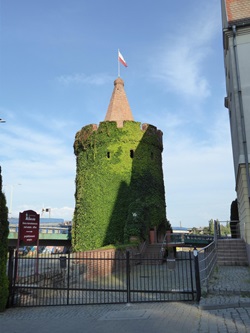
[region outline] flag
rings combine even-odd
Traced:
[[[128,66],[122,55],[118,49],[118,58],[119,62],[123,64],[125,67],[129,67]]]

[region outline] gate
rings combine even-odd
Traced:
[[[40,306],[121,303],[145,302],[188,301],[198,300],[199,294],[196,289],[197,273],[195,269],[195,259],[190,252],[178,252],[175,259],[166,260],[151,256],[146,258],[126,252],[108,252],[92,251],[94,252],[73,253],[64,255],[60,254],[41,254],[37,257],[22,256],[18,255],[10,259],[9,272],[11,279],[9,306]]]

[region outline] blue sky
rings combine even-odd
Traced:
[[[27,209],[32,209],[40,213],[43,208],[51,208],[51,217],[71,219],[74,208],[75,179],[76,167],[73,145],[76,132],[84,126],[104,120],[113,89],[113,83],[118,74],[117,53],[118,47],[129,66],[121,68],[121,76],[125,83],[125,89],[135,121],[153,124],[163,131],[164,139],[163,164],[168,218],[173,226],[195,227],[208,225],[210,219],[228,220],[230,216],[230,204],[236,198],[228,111],[224,107],[225,87],[220,2],[216,0],[206,1],[127,0],[126,3],[115,0],[1,0],[0,8],[0,115],[7,123],[0,123],[0,162],[5,193],[9,206],[12,198],[12,217]]]

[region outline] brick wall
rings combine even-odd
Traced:
[[[98,276],[100,277],[112,274],[116,271],[119,271],[126,270],[126,251],[121,251],[114,249],[107,250],[95,250],[91,251],[79,252],[73,254],[74,262],[85,267],[82,271],[82,275],[83,273],[87,279],[90,279]],[[138,248],[130,248],[129,250],[130,254],[130,258],[135,259],[139,255]],[[131,264],[136,264],[137,262],[136,260],[132,260]]]

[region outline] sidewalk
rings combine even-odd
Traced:
[[[5,313],[0,313],[0,329],[1,333],[43,333],[47,332],[60,333],[67,333],[71,332],[78,333],[139,333],[137,332],[150,333],[156,332],[159,333],[181,333],[185,332],[192,333],[225,332],[242,332],[246,333],[250,331],[250,267],[220,267],[215,272],[209,286],[209,290],[208,294],[203,296],[199,304],[193,303],[149,303],[71,306],[53,307],[19,308],[7,309]]]
[[[199,305],[201,309],[211,309],[235,307],[250,307],[250,267],[234,266],[222,266],[215,270],[212,277],[209,282],[208,294],[201,298]]]

